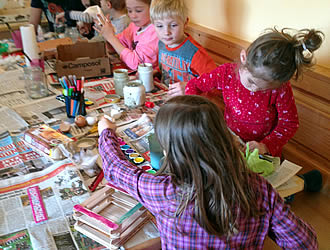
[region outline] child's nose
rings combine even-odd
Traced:
[[[165,26],[165,34],[169,34],[170,32],[170,28],[167,26]]]

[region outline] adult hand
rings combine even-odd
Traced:
[[[253,152],[256,147],[259,151],[259,154],[264,154],[269,153],[268,147],[265,144],[254,141],[250,141],[248,142],[249,144],[249,151]]]
[[[108,119],[103,116],[99,121],[98,124],[98,132],[100,136],[101,134],[104,129],[108,129],[108,128],[114,131],[115,131],[117,127],[115,123],[112,122]]]
[[[60,23],[64,23],[65,21],[65,12],[60,12],[62,13],[57,14],[55,20],[55,21],[57,24]]]
[[[102,14],[97,14],[97,19],[94,19],[95,24],[93,28],[100,34],[104,37],[104,39],[110,42],[110,44],[112,40],[115,36],[115,30],[109,18],[110,17],[106,17]]]
[[[175,82],[177,83],[170,84],[169,87],[168,96],[172,97],[180,95],[184,95],[185,93],[185,88],[187,83],[185,82]]]

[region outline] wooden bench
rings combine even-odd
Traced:
[[[312,169],[317,169],[321,171],[325,180],[324,183],[328,183],[329,179],[330,167],[329,160],[330,162],[330,69],[315,64],[312,70],[307,70],[304,75],[303,79],[297,82],[291,81],[292,85],[299,117],[300,127],[295,135],[283,149],[283,157],[303,167],[302,173],[306,172]],[[210,56],[214,59],[217,64],[222,64],[228,62],[238,61],[240,51],[248,47],[250,43],[195,24],[189,24],[186,31],[207,50]]]

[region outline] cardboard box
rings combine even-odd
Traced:
[[[112,73],[110,61],[106,54],[105,43],[103,42],[95,42],[91,43],[83,42],[78,42],[71,45],[61,45],[57,47],[57,51],[58,55],[56,66],[57,75],[60,77],[70,75],[76,75],[78,79],[84,76],[85,78],[92,77],[111,75]]]
[[[45,59],[57,58],[57,46],[62,45],[66,45],[73,44],[72,39],[68,37],[64,37],[66,38],[55,39],[53,40],[49,40],[42,42],[38,43],[38,45],[40,52],[42,52]]]

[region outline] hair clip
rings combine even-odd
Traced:
[[[307,48],[304,42],[303,41],[301,42],[303,49],[302,53],[304,58],[308,58],[308,59],[313,57],[313,53],[308,49]]]

